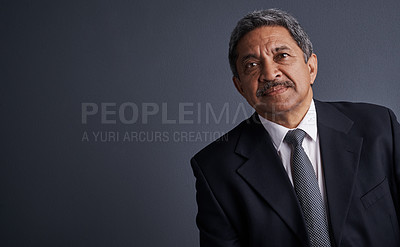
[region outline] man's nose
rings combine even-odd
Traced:
[[[262,82],[267,80],[270,81],[280,79],[282,75],[282,73],[279,69],[279,65],[272,61],[270,62],[264,62],[262,63],[262,67],[259,79],[261,83]]]

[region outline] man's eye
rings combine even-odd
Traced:
[[[249,62],[251,63],[247,63],[245,67],[248,68],[252,68],[258,65],[257,64],[256,62]]]
[[[290,55],[287,53],[280,53],[280,55],[279,53],[277,57],[280,58],[288,58]]]

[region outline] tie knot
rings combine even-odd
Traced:
[[[293,130],[289,130],[284,139],[287,142],[294,146],[301,146],[303,140],[306,134],[306,132],[301,129],[297,129]]]

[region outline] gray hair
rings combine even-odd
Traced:
[[[291,35],[303,52],[306,64],[312,54],[313,50],[312,44],[308,36],[298,22],[293,16],[286,12],[278,9],[269,9],[267,10],[255,11],[247,15],[240,20],[232,32],[229,44],[229,61],[232,72],[235,77],[239,78],[238,72],[236,67],[236,63],[238,56],[236,49],[238,43],[243,36],[253,30],[259,27],[266,26],[281,26],[285,28],[289,31]]]

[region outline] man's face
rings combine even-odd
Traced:
[[[315,79],[317,71],[317,60],[314,53],[305,64],[305,59],[302,51],[290,34],[286,28],[279,26],[265,26],[256,29],[246,34],[238,43],[236,50],[238,57],[236,62],[239,78],[234,77],[233,80],[237,89],[246,99],[251,106],[262,116],[272,121],[276,118],[292,118],[290,117],[302,118],[308,109],[313,95],[311,87]]]

